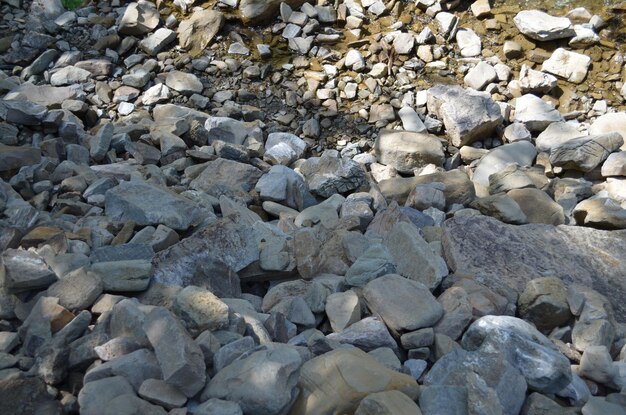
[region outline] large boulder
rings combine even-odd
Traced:
[[[355,190],[359,188],[366,183],[365,172],[360,164],[350,159],[339,157],[336,151],[327,151],[323,153],[321,157],[312,157],[308,159],[301,165],[300,170],[304,176],[311,192],[321,197],[328,198],[334,194],[340,194]]]
[[[307,362],[302,366],[298,383],[301,391],[289,414],[294,415],[304,414],[311,415],[323,415],[331,413],[353,413],[359,405],[362,399],[372,393],[396,390],[403,393],[413,400],[418,396],[418,383],[410,376],[388,369],[371,356],[360,350],[354,349],[341,349],[326,353]]]
[[[159,13],[154,3],[149,1],[141,0],[138,2],[133,2],[128,5],[124,13],[119,20],[119,33],[127,35],[141,35],[149,33],[157,27],[159,23]]]
[[[565,17],[555,17],[538,10],[523,10],[518,13],[513,20],[518,29],[525,35],[535,40],[546,41],[572,37],[576,34],[570,20]]]
[[[586,172],[591,171],[605,161],[611,153],[617,150],[623,145],[624,141],[623,137],[617,132],[613,132],[605,134],[588,136],[570,140],[552,148],[550,155],[550,163],[555,166]]]
[[[576,283],[590,287],[609,298],[616,312],[617,319],[624,321],[626,317],[626,306],[623,301],[626,295],[626,282],[623,277],[626,272],[626,263],[623,259],[623,253],[626,248],[626,231],[614,231],[610,232],[580,227],[533,224],[517,226],[504,224],[491,217],[454,217],[444,223],[443,244],[447,262],[452,271],[472,275],[481,283],[504,296],[523,292],[528,282],[539,277],[552,276],[560,278],[567,286]],[[485,241],[489,241],[489,247],[485,246]]]
[[[626,141],[626,112],[618,112],[616,113],[609,113],[601,116],[596,119],[589,128],[589,134],[596,135],[614,132],[619,132]],[[626,145],[622,145],[621,150],[626,150]]]
[[[477,167],[473,177],[473,181],[484,186],[489,186],[489,177],[493,174],[498,173],[506,167],[512,164],[516,164],[520,166],[531,166],[536,156],[537,152],[533,144],[527,141],[519,141],[498,147],[482,158]]]
[[[374,146],[375,153],[380,163],[394,167],[399,173],[412,173],[414,169],[423,167],[429,164],[433,164],[437,166],[441,166],[445,158],[441,141],[435,136],[429,134],[403,131],[384,130],[380,131]]]
[[[452,86],[438,85],[428,90],[428,111],[443,121],[452,145],[460,147],[490,135],[502,121],[501,109],[491,98],[489,94],[470,90],[466,90],[458,86]]]
[[[218,198],[223,195],[235,200],[247,202],[251,200],[249,193],[254,187],[259,179],[262,175],[262,171],[252,165],[241,163],[236,161],[219,158],[215,160],[207,162],[206,167],[199,176],[190,182],[190,188],[207,193]]]

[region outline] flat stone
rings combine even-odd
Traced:
[[[398,347],[396,342],[389,332],[384,322],[379,317],[367,317],[350,325],[340,332],[332,333],[326,336],[330,340],[336,341],[342,344],[346,344],[354,346],[366,352],[368,352],[383,347],[387,347],[398,353]]]
[[[520,141],[501,146],[494,149],[488,154],[481,159],[476,169],[473,177],[473,181],[484,186],[489,186],[490,176],[503,170],[508,166],[512,164],[516,164],[520,166],[532,166],[537,153],[535,147],[532,143],[525,141]]]
[[[37,164],[41,161],[41,150],[37,148],[29,146],[11,146],[0,144],[0,172],[4,172],[13,170],[17,170],[25,166],[29,166]]]
[[[538,136],[535,143],[538,151],[543,152],[550,152],[553,148],[565,143],[573,139],[582,137],[585,133],[581,133],[575,125],[567,122],[556,122],[551,124],[542,132]]]
[[[138,391],[139,396],[148,401],[161,406],[169,410],[183,406],[187,400],[186,396],[176,389],[160,379],[146,379],[141,385]]]
[[[611,153],[617,150],[624,144],[624,140],[618,132],[605,134],[588,136],[570,140],[563,143],[552,148],[550,155],[550,163],[554,166],[577,170],[585,172],[589,172],[606,160]]]
[[[57,275],[48,267],[43,258],[33,251],[29,251],[12,249],[8,249],[2,253],[2,264],[0,268],[0,274],[4,282],[5,287],[11,292],[18,292],[44,289],[57,281]]]
[[[142,35],[150,32],[158,26],[159,20],[159,14],[154,4],[147,1],[132,2],[127,6],[123,16],[122,16],[119,27],[120,33],[128,35]]]
[[[561,225],[565,223],[565,219],[563,207],[554,201],[547,193],[535,188],[512,189],[506,194],[515,201],[527,218],[529,223],[536,223],[557,225]]]
[[[105,378],[113,376],[124,376],[136,391],[141,385],[146,379],[157,378],[161,378],[161,370],[153,352],[147,349],[143,348],[118,357],[93,368],[86,373],[83,380],[85,384]]]
[[[441,166],[444,160],[444,155],[441,141],[435,136],[426,133],[406,132],[399,132],[391,130],[381,130],[374,145],[375,153],[380,163],[391,166],[401,173],[410,173],[416,168],[420,168],[430,164]]]
[[[568,51],[562,48],[558,48],[553,53],[549,59],[543,62],[542,69],[543,70],[566,79],[571,82],[578,84],[582,83],[586,77],[590,65],[592,61],[590,57],[579,53]]]
[[[103,284],[97,276],[89,272],[84,268],[80,268],[64,275],[61,279],[50,286],[47,292],[49,296],[59,298],[59,304],[64,307],[70,310],[82,310],[90,307],[102,293],[103,289]]]
[[[51,75],[50,80],[50,84],[54,86],[62,86],[67,85],[78,84],[86,81],[92,77],[92,75],[89,71],[73,66],[67,66],[55,72]]]
[[[497,76],[496,72],[493,66],[481,60],[477,65],[470,69],[464,78],[464,81],[466,85],[476,90],[481,90],[485,88],[488,84],[496,80]]]
[[[551,104],[532,94],[527,94],[515,99],[515,112],[514,121],[524,123],[530,132],[540,132],[544,130],[551,124],[555,122],[563,122],[564,120],[561,114]]]
[[[0,118],[7,122],[24,125],[40,125],[43,121],[48,113],[47,107],[28,101],[8,100],[6,101],[0,101]]]
[[[457,30],[456,36],[456,40],[461,52],[461,56],[466,57],[475,57],[480,55],[482,50],[482,43],[480,38],[473,30],[465,28]],[[482,88],[473,88],[478,90]]]
[[[402,392],[395,390],[390,391],[374,393],[369,395],[361,401],[357,409],[353,414],[357,415],[420,415],[421,411],[415,402]]]
[[[113,376],[91,382],[83,386],[78,396],[78,404],[80,408],[80,413],[88,415],[99,415],[103,413],[103,408],[105,408],[110,401],[117,397],[122,395],[135,393],[133,388],[126,378],[119,376]]]
[[[475,276],[478,281],[497,292],[508,296],[510,292],[521,293],[530,280],[550,275],[560,278],[567,286],[574,283],[591,287],[607,297],[614,306],[617,319],[624,319],[626,312],[622,299],[626,292],[626,284],[620,276],[626,271],[626,265],[620,260],[622,250],[626,248],[626,232],[622,231],[609,232],[580,227],[543,225],[507,225],[489,217],[456,217],[445,222],[443,240],[445,256],[452,272],[461,271]],[[489,249],[485,249],[481,241],[493,241]],[[590,245],[595,247],[594,251],[576,248]],[[510,243],[516,240],[516,248],[512,251]]]
[[[209,330],[213,331],[224,328],[228,325],[229,319],[228,320],[229,311],[228,306],[225,304],[210,291],[193,286],[187,286],[176,295],[172,309],[185,323],[187,328],[198,332]]]
[[[513,20],[518,29],[525,35],[535,40],[546,41],[572,37],[576,34],[569,19],[565,17],[555,17],[538,10],[525,10],[519,12]]]
[[[194,93],[201,93],[203,89],[202,83],[194,74],[178,71],[173,71],[168,73],[167,77],[165,82],[168,87],[185,95],[190,95]]]
[[[188,51],[192,57],[200,56],[206,48],[212,41],[223,25],[225,19],[221,12],[208,9],[194,10],[192,14],[186,19],[180,22],[177,32],[180,46]]]

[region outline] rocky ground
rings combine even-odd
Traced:
[[[444,1],[320,0],[312,5],[301,0],[156,1],[94,1],[69,12],[56,0],[0,0],[0,414],[381,415],[626,414],[626,86],[624,6],[535,10],[504,3]]]

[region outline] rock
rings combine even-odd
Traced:
[[[504,195],[492,195],[474,200],[470,205],[473,208],[479,210],[482,214],[493,217],[503,222],[507,223],[520,225],[528,223],[528,218],[517,203],[510,196]]]
[[[567,289],[559,278],[552,277],[545,277],[529,281],[518,300],[518,312],[521,318],[534,324],[540,330],[544,332],[548,332],[554,328],[563,326],[569,321],[572,316],[567,298]]]
[[[239,0],[239,7],[240,17],[244,25],[250,26],[268,22],[268,20],[273,19],[277,14],[281,1],[277,0]],[[291,7],[294,8],[300,7],[305,1],[303,0],[289,0],[284,2]]]
[[[585,349],[580,361],[579,375],[598,383],[605,384],[611,384],[618,373],[611,356],[606,346],[590,346]]]
[[[561,225],[565,223],[565,218],[562,206],[557,203],[544,192],[538,189],[532,188],[526,188],[522,189],[513,189],[506,194],[515,201],[527,218],[529,223],[537,223],[544,224]]]
[[[550,152],[553,148],[565,143],[573,139],[582,137],[584,134],[578,131],[575,125],[567,122],[556,122],[551,124],[542,132],[539,135],[536,139],[536,146],[538,151],[546,152]]]
[[[511,365],[519,370],[527,381],[529,387],[540,392],[553,393],[560,391],[571,382],[571,371],[568,359],[558,351],[549,339],[523,320],[507,316],[485,316],[474,322],[466,331],[462,340],[462,346],[467,350],[498,350],[502,352],[504,357]]]
[[[135,390],[139,389],[141,385],[146,379],[157,378],[161,378],[161,369],[153,353],[147,349],[140,349],[111,360],[89,370],[85,375],[83,381],[85,384],[105,378],[113,376],[123,376],[132,385]]]
[[[525,141],[521,141],[501,146],[491,150],[489,154],[483,157],[480,161],[473,175],[473,181],[484,186],[489,186],[490,176],[502,171],[508,166],[512,164],[516,164],[520,166],[531,166],[536,156],[537,152],[532,143]]]
[[[77,99],[79,95],[79,91],[75,88],[71,86],[67,87],[56,87],[48,85],[34,85],[30,83],[25,83],[14,88],[4,96],[4,100],[19,101],[26,101],[51,109],[60,109],[63,102],[68,100]]]
[[[385,324],[377,317],[367,317],[349,326],[340,332],[330,334],[326,336],[328,340],[336,341],[342,344],[346,344],[354,346],[362,350],[368,352],[383,347],[387,347],[393,349],[398,355],[398,347],[396,342],[389,332]]]
[[[518,29],[525,35],[535,40],[542,41],[547,41],[571,37],[575,36],[575,32],[569,19],[565,17],[555,17],[538,10],[525,10],[519,12],[513,20]]]
[[[103,415],[131,415],[139,413],[148,413],[156,415],[166,415],[167,413],[164,409],[159,406],[153,405],[141,399],[133,394],[127,394],[119,396],[108,402],[104,410]]]
[[[421,415],[421,411],[415,402],[402,392],[395,390],[373,393],[362,399],[354,414],[357,415]]]
[[[223,25],[225,19],[221,12],[208,9],[194,10],[190,17],[180,22],[177,32],[180,46],[188,51],[192,57],[199,57],[208,45],[210,45],[213,39],[220,30]]]
[[[427,130],[423,122],[417,113],[412,108],[408,106],[404,106],[398,111],[398,115],[401,119],[403,126],[404,130],[406,131],[418,133],[426,133]]]
[[[176,38],[176,32],[167,28],[159,28],[153,33],[141,41],[140,44],[141,49],[151,56],[156,56],[159,52],[163,51],[166,47],[173,43]]]
[[[441,183],[430,183],[432,184],[418,185],[408,194],[405,205],[421,211],[425,211],[431,208],[434,208],[443,211],[446,204],[444,191],[446,186]]]
[[[60,86],[76,84],[80,83],[85,82],[92,76],[90,72],[84,69],[79,68],[74,66],[66,66],[55,72],[51,75],[50,80],[50,84],[54,86]]]
[[[520,70],[519,83],[522,93],[548,93],[557,86],[557,78],[549,74],[531,69],[529,66],[524,64]]]
[[[563,122],[564,120],[561,114],[552,105],[536,96],[531,94],[527,94],[515,99],[515,112],[514,121],[524,123],[530,132],[540,132],[544,130],[551,124],[555,122]]]
[[[163,380],[168,384],[175,387],[188,397],[192,397],[204,387],[206,379],[206,369],[202,352],[180,323],[169,311],[161,307],[156,307],[147,315],[143,324],[143,328],[153,348],[157,359],[163,372]]]
[[[345,66],[357,72],[362,71],[365,67],[365,60],[362,55],[358,50],[352,49],[346,53],[345,60]]]
[[[277,415],[288,411],[298,393],[297,386],[299,371],[302,364],[302,358],[294,347],[282,344],[272,343],[235,361],[220,371],[211,379],[202,393],[201,399],[206,400],[212,398],[223,399],[236,402],[240,405],[244,413],[260,413]]]
[[[424,405],[424,411],[429,407],[442,407],[447,409],[451,406],[457,411],[464,407],[463,403],[466,402],[467,413],[489,413],[518,414],[524,402],[527,386],[524,377],[500,353],[472,352],[457,348],[444,355],[433,366],[424,379],[425,404],[431,399],[428,394],[441,391],[445,394],[439,397],[440,401],[438,405],[431,403]],[[449,396],[459,398],[467,396],[466,400],[451,402],[444,406],[445,399]],[[427,391],[433,387],[437,387],[432,391]],[[451,387],[462,389],[449,389]]]
[[[187,286],[176,295],[172,308],[174,313],[176,313],[185,324],[188,329],[199,333],[205,330],[209,330],[213,331],[226,328],[229,322],[229,307],[225,304],[211,292],[195,286]]]
[[[399,275],[391,274],[376,279],[368,283],[363,290],[363,296],[369,308],[375,313],[381,316],[389,328],[395,331],[410,331],[432,326],[443,316],[443,310],[441,306],[432,295],[426,286],[418,282],[410,280]]]
[[[206,163],[206,167],[199,176],[190,182],[190,188],[199,191],[205,192],[212,196],[217,197],[224,195],[236,201],[248,201],[250,197],[248,192],[253,189],[256,183],[263,174],[260,170],[250,165],[221,158]]]
[[[97,162],[101,162],[109,150],[113,136],[114,132],[114,128],[111,123],[107,123],[100,128],[97,133],[90,141],[90,156]]]
[[[591,171],[605,161],[610,154],[620,148],[624,143],[622,136],[618,133],[614,132],[601,135],[595,135],[573,139],[552,148],[550,155],[550,163],[555,166],[587,172]]]
[[[566,415],[574,415],[575,411],[573,408],[569,408],[563,407],[553,400],[537,392],[533,392],[527,399],[522,410],[521,414],[526,415],[541,415],[545,414]]]
[[[293,170],[285,166],[279,165],[274,165],[268,172],[260,178],[255,187],[255,191],[259,194],[262,200],[267,200],[281,203],[281,204],[300,211],[315,204],[315,199],[309,192],[307,187],[302,177]]]
[[[64,307],[70,310],[82,310],[90,307],[102,293],[103,289],[102,281],[84,268],[80,268],[64,275],[61,279],[50,286],[47,291],[49,296],[59,298],[59,304]]]
[[[185,95],[190,95],[194,93],[201,93],[203,89],[203,86],[199,79],[193,74],[179,71],[173,71],[169,72],[166,78],[166,85],[170,88],[179,92]]]
[[[626,209],[623,209],[620,204],[610,198],[595,198],[582,201],[576,205],[572,213],[577,224],[603,229],[626,229]]]
[[[114,376],[105,378],[88,383],[81,389],[77,399],[81,414],[92,415],[98,415],[103,413],[103,409],[114,399],[119,396],[135,393],[133,388],[129,382],[123,376]]]
[[[579,84],[583,82],[586,77],[591,62],[591,58],[585,55],[574,52],[568,51],[562,48],[558,48],[553,53],[549,59],[543,62],[542,70],[564,78],[571,82]]]
[[[475,57],[480,55],[482,50],[482,43],[480,38],[474,31],[470,29],[462,28],[457,31],[456,36],[456,40],[461,52],[461,57]],[[478,90],[483,88],[473,88]]]
[[[9,292],[17,293],[25,291],[45,289],[52,284],[57,281],[57,275],[48,267],[43,258],[33,251],[29,251],[12,249],[7,249],[2,254],[1,258],[2,262],[0,266],[0,276]]]
[[[413,401],[417,395],[417,383],[411,377],[386,368],[369,355],[357,349],[342,349],[329,352],[315,358],[305,363],[302,367],[298,384],[301,391],[290,411],[291,415],[306,413],[310,415],[320,415],[330,413],[351,413],[355,411],[362,399],[373,393],[397,390]]]
[[[0,101],[0,118],[7,122],[16,124],[27,125],[40,125],[48,113],[48,110],[44,106],[27,101]]]
[[[350,267],[346,273],[346,283],[351,286],[362,287],[374,279],[384,275],[391,274],[396,272],[396,268],[394,260],[389,251],[384,245],[378,244],[373,244],[361,255],[357,259]]]
[[[396,272],[405,277],[423,284],[432,291],[436,288],[447,274],[447,267],[442,258],[435,254],[430,246],[421,236],[418,229],[414,226],[399,222],[390,229],[383,242],[393,257],[396,267]]]
[[[25,166],[29,166],[37,164],[41,161],[41,150],[30,146],[11,146],[0,144],[0,172],[5,172],[19,169]]]
[[[300,166],[300,170],[305,178],[311,192],[322,197],[327,198],[336,193],[345,193],[357,189],[365,183],[365,173],[360,165],[352,160],[337,157],[330,152],[326,151],[321,157],[312,157],[308,159]]]
[[[480,61],[477,65],[470,69],[464,78],[464,81],[466,85],[476,90],[481,90],[496,79],[497,75],[494,67],[483,61]]]
[[[270,133],[265,144],[265,149],[264,160],[268,161],[271,164],[276,164],[289,165],[294,161],[302,157],[306,148],[306,143],[296,135],[288,133]]]
[[[106,291],[122,292],[127,291],[142,291],[146,289],[150,282],[152,274],[152,266],[150,262],[145,260],[124,260],[126,261],[102,262],[91,265],[90,270],[94,276],[102,281],[103,289]]]
[[[451,140],[451,144],[458,147],[468,144],[492,133],[498,125],[502,122],[502,118],[499,107],[487,94],[462,89],[462,87],[438,85],[428,90],[428,111],[443,120],[447,133]]]
[[[441,319],[435,324],[433,333],[443,334],[449,337],[453,340],[460,338],[463,332],[473,319],[473,308],[469,294],[464,288],[458,286],[454,286],[449,288],[438,298],[438,302],[442,305],[444,313]],[[431,344],[423,346],[430,346]]]
[[[626,176],[626,151],[620,151],[609,155],[604,163],[602,164],[601,173],[603,177],[618,176]]]
[[[408,55],[412,51],[414,47],[415,39],[414,35],[410,33],[400,33],[394,38],[393,45],[394,49],[397,54],[402,55]]]
[[[439,414],[454,415],[464,415],[468,414],[468,392],[466,388],[462,386],[431,385],[422,388],[419,399],[419,405],[423,414],[431,414],[435,415]]]
[[[602,258],[620,258],[621,249],[626,249],[626,234],[622,231],[609,232],[580,227],[543,225],[506,225],[494,219],[486,217],[455,217],[444,223],[443,245],[447,262],[452,272],[461,271],[470,275],[475,275],[479,282],[499,293],[522,292],[528,281],[548,275],[556,277],[567,283],[583,284],[607,296],[615,309],[617,318],[623,318],[626,312],[621,300],[626,288],[620,276],[623,271],[619,261],[607,260]],[[493,243],[488,250],[481,247],[481,241],[489,240]],[[591,244],[596,248],[594,252],[576,248]],[[515,250],[510,249],[510,240],[517,240]]]
[[[159,14],[154,4],[148,1],[142,1],[129,3],[119,23],[119,31],[121,34],[132,35],[141,35],[149,33],[157,27],[159,22]]]
[[[345,292],[333,293],[327,296],[325,307],[325,311],[334,332],[340,332],[350,325],[360,320],[361,318],[361,306],[359,298],[355,292],[351,290]]]
[[[249,336],[244,337],[231,342],[221,347],[213,356],[213,368],[216,373],[220,371],[245,353],[255,348],[256,344],[253,338]]]
[[[381,130],[374,145],[375,153],[380,163],[394,167],[401,173],[410,173],[416,168],[422,168],[429,164],[433,164],[440,167],[443,164],[444,158],[443,148],[440,140],[436,137],[432,135],[423,133],[403,132],[398,132],[391,130]]]
[[[610,402],[602,397],[598,397],[592,396],[586,404],[582,408],[582,415],[622,415],[626,414],[626,412],[622,405]]]
[[[624,118],[625,112],[618,112],[616,113],[609,113],[601,116],[596,119],[589,128],[589,134],[593,135],[597,135],[602,134],[613,132],[617,132],[621,134],[623,138],[626,137],[626,122]],[[626,145],[623,145],[621,150],[626,150]]]

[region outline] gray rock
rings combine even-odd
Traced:
[[[208,194],[219,198],[222,194],[236,201],[246,201],[250,200],[249,192],[252,190],[262,174],[261,170],[247,164],[240,163],[235,161],[220,158],[206,163],[206,167],[199,176],[190,182],[190,188],[208,193]]]
[[[479,91],[483,89],[490,83],[497,79],[497,75],[495,70],[493,66],[481,60],[476,66],[469,70],[464,79],[465,84],[470,87],[474,89]]]
[[[47,288],[57,280],[57,276],[37,253],[30,251],[12,249],[8,249],[2,253],[1,259],[0,272],[5,287],[10,291],[15,293],[32,290],[38,290]]]
[[[361,400],[357,409],[353,414],[357,415],[421,415],[420,409],[415,402],[406,395],[399,391],[393,390],[391,391],[373,393]]]
[[[133,394],[126,394],[117,397],[107,403],[103,411],[103,415],[132,415],[140,413],[147,413],[157,415],[167,415],[167,412],[159,406],[153,405],[138,397]]]
[[[391,130],[381,130],[374,145],[375,154],[380,163],[394,167],[401,173],[410,173],[416,168],[420,168],[430,164],[441,166],[445,158],[441,141],[436,137],[430,134],[410,132],[399,132]]]
[[[66,274],[59,280],[50,286],[47,291],[48,296],[59,298],[59,304],[69,310],[82,310],[90,307],[102,293],[103,289],[102,281],[92,273],[88,272],[85,268],[80,268]]]
[[[201,10],[194,10],[192,14],[186,19],[180,22],[177,32],[180,46],[189,51],[192,57],[196,57],[200,55],[212,41],[223,25],[225,19],[221,12],[207,9]]]
[[[213,368],[217,373],[230,364],[245,353],[251,350],[256,346],[253,338],[249,336],[242,337],[244,338],[236,340],[221,347],[213,356]]]
[[[626,151],[621,151],[614,153],[610,154],[604,163],[602,164],[601,173],[603,177],[616,176],[626,176]]]
[[[349,290],[344,292],[333,293],[327,296],[325,307],[325,311],[331,326],[334,332],[339,332],[361,319],[361,306],[358,295],[353,290]]]
[[[163,373],[163,380],[168,384],[175,387],[188,397],[193,397],[204,387],[206,379],[206,368],[202,352],[177,319],[165,308],[156,307],[146,317],[143,328],[152,346]]]
[[[320,157],[312,157],[308,159],[301,165],[300,170],[304,176],[311,192],[322,197],[327,198],[337,193],[344,193],[355,190],[365,184],[365,173],[361,165],[352,160],[337,157],[332,151],[327,151]]]
[[[550,152],[553,148],[565,143],[573,139],[581,137],[585,134],[579,132],[575,125],[567,122],[556,122],[551,124],[542,132],[539,135],[536,139],[536,146],[538,151],[545,152]]]
[[[537,152],[532,143],[525,141],[521,141],[501,146],[494,149],[487,155],[483,157],[480,161],[472,179],[476,183],[478,183],[484,186],[489,186],[489,180],[490,176],[503,170],[508,166],[512,164],[516,164],[520,166],[531,166],[536,156]]]
[[[243,415],[243,411],[238,403],[219,399],[212,398],[192,409],[188,408],[190,411],[191,415],[217,415],[215,414],[224,415]]]
[[[38,164],[41,160],[41,150],[30,146],[11,146],[0,144],[0,172],[8,172],[13,170],[17,170],[23,167]]]
[[[403,106],[398,112],[398,116],[400,117],[405,131],[419,133],[426,133],[427,129],[423,122],[417,113],[409,106]]]
[[[452,145],[459,147],[468,144],[492,133],[498,125],[502,123],[502,118],[499,106],[490,98],[489,94],[468,90],[455,86],[438,85],[428,90],[428,111],[443,121]]]
[[[80,408],[80,413],[88,415],[99,415],[103,413],[103,408],[106,408],[110,401],[119,396],[135,393],[133,388],[126,378],[119,376],[115,376],[102,379],[86,384],[80,391],[78,398],[78,404]]]
[[[265,149],[264,160],[272,164],[290,165],[294,161],[301,158],[306,148],[306,143],[297,136],[289,133],[270,133],[265,144]]]
[[[389,328],[395,331],[410,331],[432,326],[443,316],[443,309],[430,292],[427,287],[418,282],[410,280],[399,275],[391,274],[376,279],[368,283],[363,290],[363,296],[371,310],[382,317]]]
[[[104,363],[91,369],[85,374],[83,382],[87,384],[91,382],[114,376],[123,376],[132,386],[137,391],[146,379],[160,379],[162,375],[160,367],[154,354],[147,349],[140,349]]]
[[[555,122],[563,122],[564,120],[561,114],[551,104],[532,94],[527,94],[515,99],[515,112],[514,121],[524,123],[530,132],[540,132],[544,130],[551,124]]]
[[[573,37],[575,33],[570,20],[565,17],[555,17],[538,10],[525,10],[519,12],[513,20],[518,29],[525,35],[535,40],[544,41]]]
[[[466,28],[460,28],[456,33],[456,40],[459,47],[462,57],[475,57],[480,55],[482,50],[482,43],[480,38],[473,30]],[[481,88],[473,88],[476,89],[483,89]],[[474,87],[470,85],[472,88]]]
[[[114,220],[126,221],[131,220],[141,226],[162,224],[177,230],[184,230],[199,223],[202,217],[202,212],[193,202],[170,191],[141,181],[135,181],[127,182],[123,181],[117,186],[107,191],[105,195],[105,210],[108,217]]]
[[[437,300],[442,306],[443,310],[443,316],[434,326],[434,332],[438,334],[443,334],[449,337],[453,340],[459,339],[467,327],[473,320],[473,311],[472,299],[465,289],[459,286],[454,286],[449,288],[441,294]]]
[[[577,224],[603,229],[626,229],[626,209],[621,208],[621,205],[611,198],[592,198],[583,201],[577,204],[572,212],[574,218]]]
[[[468,415],[468,392],[466,388],[462,386],[433,385],[424,387],[421,391],[419,399],[419,405],[424,415]]]
[[[582,407],[582,415],[625,415],[626,411],[623,406],[615,403],[610,402],[602,397],[594,397],[596,396],[590,398],[588,402]]]
[[[66,66],[53,73],[50,77],[50,84],[54,86],[60,86],[77,84],[85,82],[90,79],[92,75],[89,71],[73,66]]]
[[[528,223],[528,219],[518,204],[510,196],[498,194],[477,199],[469,205],[473,208],[479,210],[482,214],[493,217],[505,223],[515,224],[519,225]]]
[[[379,317],[367,317],[350,325],[340,332],[328,334],[327,339],[336,341],[342,344],[347,344],[352,345],[366,352],[368,352],[383,347],[388,347],[398,353],[398,347],[396,342],[389,332],[384,322]]]
[[[558,277],[567,284],[576,283],[590,287],[607,296],[615,309],[618,319],[626,315],[625,309],[621,299],[626,293],[626,287],[620,276],[626,271],[620,261],[606,261],[602,258],[620,258],[621,249],[626,249],[626,232],[622,231],[609,232],[580,227],[543,225],[506,225],[492,218],[484,217],[455,217],[444,223],[443,245],[447,262],[453,272],[460,271],[476,276],[479,282],[506,296],[513,292],[522,292],[528,281],[547,275]],[[481,241],[493,241],[489,249],[485,249]],[[596,250],[591,252],[581,247],[593,245]],[[516,249],[510,249],[512,240],[516,241]]]
[[[598,383],[612,385],[614,380],[618,374],[618,368],[615,366],[611,356],[606,346],[590,346],[585,349],[580,361],[579,371],[579,375]]]
[[[201,93],[203,89],[202,82],[193,74],[180,71],[173,71],[168,73],[167,77],[165,82],[168,87],[185,95],[191,95],[195,93]]]
[[[0,101],[0,118],[7,122],[16,124],[27,125],[40,125],[48,113],[48,110],[43,106],[32,102],[19,100],[11,101],[6,100],[4,101]]]
[[[393,46],[397,54],[402,55],[408,55],[413,50],[415,39],[414,35],[410,33],[399,33],[394,39]]]
[[[166,28],[159,28],[153,33],[148,36],[141,41],[139,45],[143,51],[147,53],[148,55],[155,56],[166,48],[175,41],[176,37],[176,32],[170,29]]]
[[[524,64],[520,70],[519,85],[522,93],[549,93],[557,84],[557,78],[549,74],[544,73],[544,72],[531,69],[528,65]]]
[[[462,346],[468,350],[497,350],[501,351],[505,359],[522,373],[530,388],[542,393],[555,393],[561,390],[569,384],[572,378],[569,360],[563,355],[559,351],[550,340],[528,323],[518,318],[506,316],[485,316],[474,322],[466,331],[462,340]]]
[[[152,275],[152,266],[150,262],[145,260],[126,260],[124,261],[100,262],[92,265],[89,270],[94,277],[102,281],[102,286],[105,291],[123,292],[126,291],[142,291],[146,289],[150,283]]]
[[[529,223],[536,223],[558,225],[564,224],[565,220],[563,209],[561,205],[557,203],[546,193],[538,189],[532,188],[525,188],[523,189],[514,189],[508,192],[506,195],[515,201],[527,218]]]
[[[467,413],[472,414],[518,414],[525,400],[527,387],[525,379],[516,368],[509,364],[499,352],[469,352],[459,348],[451,351],[438,360],[433,366],[424,379],[425,391],[432,387],[459,387],[467,391]],[[463,396],[462,392],[456,390],[443,389],[444,396],[439,397],[442,401],[438,404],[430,404],[436,408],[449,406],[443,404],[444,397],[448,395],[459,398]],[[456,401],[452,407],[461,412],[463,407],[462,402]]]
[[[114,132],[113,124],[107,123],[100,128],[97,133],[90,141],[90,155],[96,162],[100,162],[104,158],[110,147]]]
[[[206,400],[212,398],[223,399],[239,403],[244,413],[262,413],[270,415],[277,415],[286,412],[298,394],[297,385],[302,358],[294,347],[282,344],[274,343],[237,360],[224,368],[211,379],[202,393],[201,399]]]
[[[373,244],[361,255],[357,259],[350,267],[346,273],[346,284],[351,286],[362,287],[373,280],[384,275],[396,273],[396,268],[394,260],[389,251],[384,245],[378,244]]]
[[[395,223],[385,238],[384,243],[394,259],[397,273],[405,277],[423,284],[430,290],[434,290],[448,273],[446,264],[442,258],[438,256],[421,236],[418,229],[414,226],[403,223]]]
[[[198,332],[208,330],[212,331],[225,328],[228,324],[229,320],[229,310],[227,305],[209,291],[195,286],[187,286],[175,296],[172,308],[173,310],[185,324],[188,329]]]
[[[521,318],[534,324],[540,330],[547,332],[557,327],[560,327],[566,324],[572,316],[567,298],[567,289],[559,278],[552,277],[545,277],[532,280],[527,285],[525,289],[521,294],[518,300],[518,312]]]
[[[25,83],[14,88],[3,97],[6,100],[28,102],[51,109],[60,109],[63,102],[68,100],[80,98],[80,90],[73,86],[65,87],[56,87],[48,85],[34,85],[30,83]]]
[[[610,154],[618,149],[623,145],[624,141],[622,137],[618,132],[599,135],[595,135],[573,139],[553,147],[550,154],[550,163],[555,166],[587,172],[591,171],[605,161]]]

